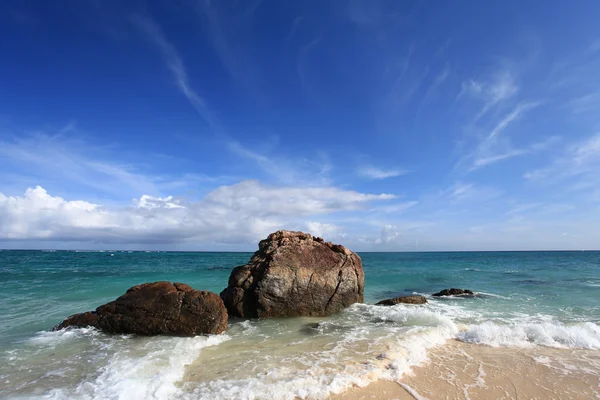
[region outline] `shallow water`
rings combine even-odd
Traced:
[[[361,253],[365,271],[365,304],[357,304],[339,314],[325,318],[300,318],[257,321],[231,320],[228,332],[219,336],[188,338],[109,336],[90,329],[48,332],[51,327],[70,314],[92,309],[119,296],[129,287],[144,282],[164,280],[185,282],[196,288],[220,292],[226,285],[230,269],[247,261],[250,253],[79,252],[1,251],[0,256],[0,280],[4,283],[0,299],[0,398],[79,398],[84,399],[209,398],[213,399],[256,398],[291,399],[295,397],[318,398],[342,391],[352,385],[364,385],[376,379],[397,379],[412,366],[427,359],[428,349],[454,338],[470,343],[510,347],[543,347],[600,350],[600,252],[430,253]],[[430,298],[426,306],[399,305],[392,307],[379,307],[368,304],[396,295],[418,293],[426,295],[448,287],[469,288],[479,293],[476,297]]]

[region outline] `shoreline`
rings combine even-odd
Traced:
[[[519,348],[503,347],[492,347],[484,345],[464,343],[451,338],[443,345],[430,349],[427,361],[413,368],[398,381],[380,380],[363,387],[353,387],[344,392],[328,397],[332,400],[360,400],[383,399],[416,400],[461,399],[467,400],[536,398],[541,399],[568,399],[579,400],[600,399],[600,350],[562,349],[542,347]]]

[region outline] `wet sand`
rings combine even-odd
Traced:
[[[398,382],[378,381],[362,388],[354,388],[330,398],[336,400],[391,399],[416,399],[420,400],[457,399],[473,400],[486,399],[580,399],[584,400],[600,399],[600,350],[584,350],[556,349],[540,347],[530,348],[502,348],[468,344],[453,340],[444,345],[431,350],[428,362],[414,368]]]

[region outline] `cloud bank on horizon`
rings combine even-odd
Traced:
[[[203,250],[254,250],[257,241],[276,229],[304,230],[361,251],[460,250],[600,249],[600,44],[599,3],[586,0],[576,5],[515,2],[427,4],[417,1],[282,2],[190,1],[174,6],[169,1],[150,0],[126,4],[80,1],[58,8],[45,1],[3,2],[0,8],[0,44],[2,87],[0,102],[0,248],[101,248]]]

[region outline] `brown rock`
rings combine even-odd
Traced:
[[[259,249],[252,257],[247,265],[236,267],[230,275],[228,287],[221,292],[221,296],[231,316],[250,318],[262,318],[304,316],[324,316],[340,311],[354,303],[363,301],[364,293],[364,274],[360,257],[355,253],[340,245],[335,245],[306,233],[286,231],[277,231],[259,243]]]
[[[407,304],[423,304],[427,303],[426,297],[419,295],[411,295],[409,296],[402,296],[390,299],[383,300],[375,304],[380,305],[390,306],[402,303]]]
[[[124,295],[113,301],[99,307],[94,311],[71,316],[52,329],[57,330],[69,327],[93,326],[107,333],[127,334],[192,336],[202,334],[219,334],[227,329],[228,314],[222,301],[217,294],[205,291],[199,291],[181,283],[155,282],[143,284],[130,288]]]
[[[454,288],[450,288],[452,289],[446,289],[432,295],[433,296],[437,297],[446,296],[452,296],[469,295],[471,296],[475,294],[470,290],[466,289],[466,290]]]

